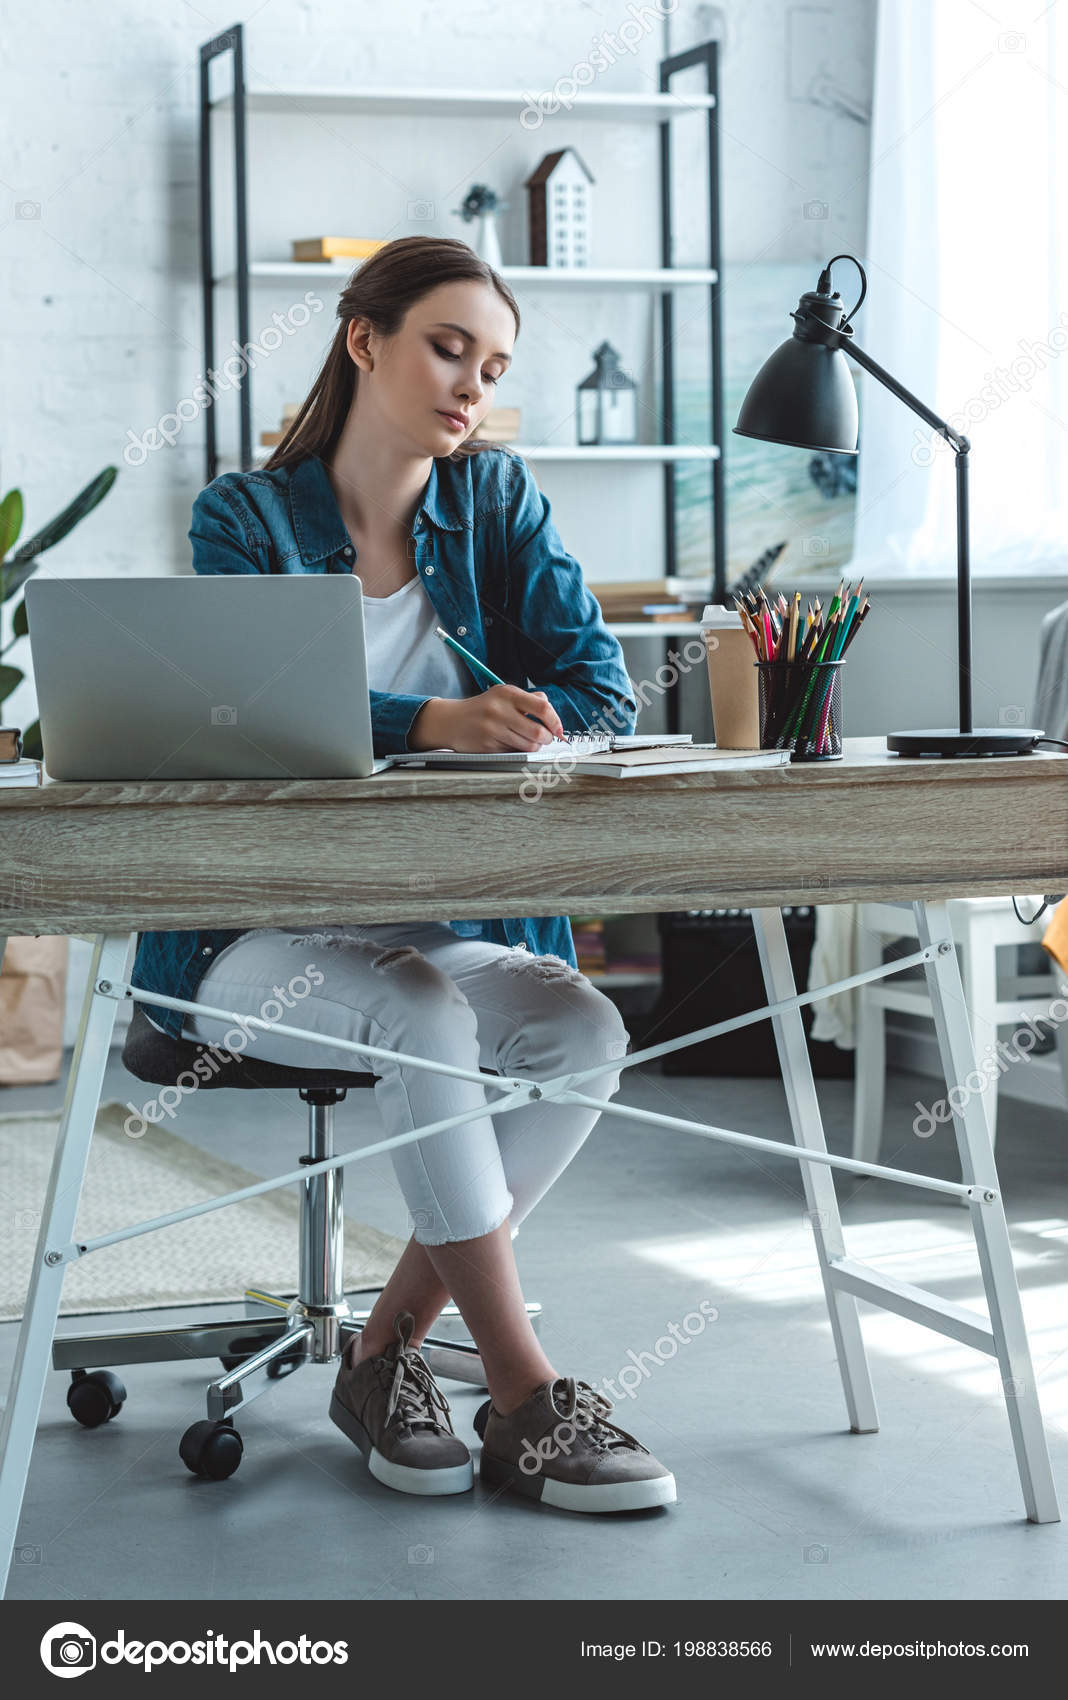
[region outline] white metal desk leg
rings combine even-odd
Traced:
[[[832,1285],[827,1276],[828,1259],[844,1257],[845,1249],[832,1171],[824,1165],[801,1162],[799,1166],[815,1242],[851,1429],[855,1432],[877,1432],[878,1418],[855,1298]],[[806,1149],[827,1150],[800,1010],[795,1010],[771,1017],[795,1143]],[[775,907],[751,910],[757,945],[769,1004],[797,995],[780,908]]]
[[[988,1203],[978,1198],[970,1207],[1011,1432],[1028,1519],[1034,1522],[1059,1521],[1059,1511],[1032,1363],[986,1112],[982,1100],[983,1075],[976,1069],[976,1057],[946,904],[917,901],[913,905],[921,946],[936,945],[940,953],[924,966],[964,1181],[990,1189],[994,1196]],[[978,1090],[968,1087],[970,1078],[981,1083]]]
[[[93,993],[98,980],[126,980],[133,935],[126,933],[96,936],[79,1028],[69,1073],[64,1108],[55,1148],[23,1319],[19,1330],[14,1367],[0,1437],[0,1595],[5,1591],[56,1325],[66,1264],[48,1265],[45,1254],[71,1242],[118,1004],[113,998]]]

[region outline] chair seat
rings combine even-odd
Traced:
[[[139,1080],[158,1085],[177,1085],[180,1076],[190,1071],[202,1091],[217,1088],[258,1089],[281,1088],[372,1088],[379,1077],[372,1072],[281,1065],[255,1058],[254,1054],[231,1053],[224,1048],[182,1038],[175,1039],[157,1029],[147,1016],[140,1001],[134,1007],[122,1054],[122,1065]],[[208,1052],[207,1060],[198,1071],[193,1067],[196,1062]]]

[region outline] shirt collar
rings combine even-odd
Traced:
[[[340,552],[351,543],[340,513],[326,467],[318,455],[310,454],[296,464],[290,474],[289,497],[294,534],[303,560],[307,565]],[[416,518],[424,517],[435,527],[455,531],[465,529],[438,468],[438,460],[432,460],[430,474]]]

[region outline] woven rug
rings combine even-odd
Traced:
[[[247,1284],[291,1297],[298,1281],[298,1194],[296,1184],[95,1251],[66,1269],[59,1314],[78,1315],[240,1299]],[[113,1100],[99,1106],[75,1228],[75,1238],[98,1236],[255,1183],[264,1179],[203,1150],[156,1124],[149,1139],[133,1140],[122,1131],[127,1107]],[[4,1230],[0,1235],[0,1321],[18,1320],[23,1313],[60,1117],[51,1111],[0,1115],[0,1201]],[[345,1222],[345,1290],[383,1286],[407,1242],[346,1217]]]

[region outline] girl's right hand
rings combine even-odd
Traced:
[[[448,748],[463,752],[490,753],[506,751],[536,751],[541,745],[564,735],[563,724],[543,691],[530,692],[509,684],[492,685],[472,697],[460,699],[430,698],[415,719],[408,741],[411,749]]]

